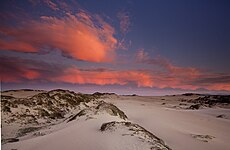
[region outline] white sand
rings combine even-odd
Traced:
[[[222,114],[230,115],[230,110],[228,109],[217,108],[213,109],[187,110],[168,108],[166,106],[162,106],[160,99],[163,97],[158,97],[155,102],[153,97],[124,96],[119,97],[113,97],[105,99],[105,101],[110,102],[114,104],[123,111],[125,112],[131,122],[136,123],[140,125],[157,136],[164,140],[169,147],[175,150],[230,150],[230,120],[223,118],[216,118],[217,115]],[[103,123],[116,120],[117,121],[121,121],[121,119],[117,117],[113,117],[107,114],[96,116],[96,119],[85,120],[83,119],[75,120],[69,123],[64,122],[58,125],[53,127],[55,132],[42,136],[24,140],[17,142],[4,144],[2,147],[3,150],[9,150],[13,149],[22,150],[70,150],[74,149],[81,150],[124,150],[145,149],[146,145],[141,145],[142,143],[133,138],[126,138],[118,135],[120,133],[114,134],[104,133],[99,130]],[[202,141],[202,139],[192,137],[195,135],[209,135],[213,139],[203,139],[208,141],[206,142]]]
[[[17,91],[9,91],[1,92],[2,95],[7,96],[12,96],[18,98],[24,98],[32,96],[36,94],[38,94],[46,91],[42,90],[37,90],[29,91],[23,90],[19,90]]]
[[[107,101],[113,102],[114,104],[126,113],[130,120],[139,124],[140,124],[148,130],[164,140],[172,149],[179,150],[216,150],[230,150],[230,120],[221,118],[216,118],[216,114],[223,114],[230,115],[230,109],[224,109],[218,108],[212,109],[190,110],[178,110],[164,107],[150,101],[140,101],[135,97],[127,97],[127,101],[124,97],[119,100],[114,100],[108,99]],[[215,137],[207,142],[203,142],[192,137],[191,134],[206,135],[210,135]]]

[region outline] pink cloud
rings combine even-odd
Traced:
[[[75,66],[63,66],[56,64],[50,64],[26,59],[22,59],[11,57],[1,57],[1,61],[0,65],[1,69],[0,75],[1,75],[2,82],[20,83],[25,82],[35,82],[40,83],[40,81],[51,82],[55,82],[59,83],[61,82],[75,84],[84,84],[107,85],[128,85],[133,84],[139,87],[145,87],[168,88],[175,88],[187,90],[195,90],[201,88],[212,90],[226,90],[230,91],[230,76],[226,74],[220,74],[210,73],[199,71],[197,73],[197,69],[189,68],[178,67],[171,65],[174,67],[168,67],[169,69],[165,71],[163,67],[163,71],[155,70],[113,70],[104,68],[100,68],[82,69]]]
[[[75,67],[73,67],[65,70],[63,75],[51,79],[51,81],[59,81],[69,83],[88,84],[107,85],[119,84],[120,85],[126,85],[130,82],[136,83],[139,87],[152,87],[153,85],[153,83],[150,75],[146,73],[138,71],[91,71],[81,71]]]
[[[170,61],[165,58],[162,57],[158,55],[157,57],[151,58],[148,53],[143,50],[145,49],[141,49],[137,51],[136,58],[137,62],[157,66],[161,68],[161,71],[166,72],[168,75],[173,76],[180,78],[193,78],[198,77],[201,73],[201,71],[199,69],[191,67],[182,67],[176,66],[170,62]]]
[[[138,63],[142,63],[158,67],[159,68],[161,69],[156,70],[156,69],[152,71],[152,78],[155,87],[164,88],[173,88],[186,89],[195,90],[201,88],[212,90],[230,90],[229,85],[230,87],[230,76],[205,72],[197,68],[189,67],[180,67],[173,64],[168,60],[167,59],[160,56],[159,56],[152,58],[148,55],[149,54],[143,50],[145,49],[141,49],[137,51],[136,56],[136,60]],[[221,81],[223,80],[224,82]]]
[[[15,64],[9,64],[1,63],[1,72],[0,74],[2,82],[11,83],[20,83],[24,81],[22,80],[29,80],[40,79],[42,77],[41,74],[38,70],[34,70],[34,69],[29,67],[25,65],[24,66]]]
[[[12,83],[18,82],[33,81],[40,82],[38,81],[58,82],[62,82],[76,84],[85,84],[108,85],[112,85],[116,84],[121,85],[126,85],[130,83],[133,83],[139,87],[152,87],[153,85],[152,79],[151,75],[146,72],[134,70],[123,70],[125,71],[117,70],[110,70],[105,68],[87,69],[80,69],[74,66],[61,66],[53,64],[49,64],[28,59],[20,59],[12,57],[1,57],[1,63],[0,67],[2,68],[2,72],[0,72],[1,77],[3,82],[14,82]]]
[[[10,50],[22,52],[37,52],[37,48],[33,46],[33,45],[26,42],[18,41],[14,41],[14,42],[2,39],[0,39],[0,45],[2,50]]]
[[[117,44],[117,40],[114,36],[115,32],[114,28],[98,16],[94,17],[83,11],[81,11],[74,15],[67,12],[65,17],[61,18],[46,16],[41,16],[39,20],[27,20],[20,24],[15,27],[1,27],[0,31],[4,36],[0,38],[0,43],[1,49],[11,50],[15,51],[26,52],[39,52],[43,47],[57,48],[61,50],[64,55],[70,56],[73,58],[87,61],[96,62],[107,62],[112,61],[115,57],[115,51]]]

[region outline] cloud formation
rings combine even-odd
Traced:
[[[130,39],[128,43],[125,39],[126,34],[130,31],[130,27],[131,23],[129,13],[125,11],[119,11],[117,14],[117,19],[118,17],[120,27],[120,31],[122,36],[121,40],[119,40],[117,46],[119,49],[126,50],[131,46],[131,42]]]
[[[28,0],[28,2],[29,2],[34,6],[36,6],[46,4],[44,5],[54,11],[60,11],[71,12],[73,7],[75,7],[76,9],[77,3],[76,1],[64,1],[48,0]]]
[[[162,71],[166,71],[166,72],[171,74],[169,75],[174,75],[180,77],[185,77],[194,78],[200,75],[200,70],[196,68],[188,67],[180,67],[173,65],[170,61],[165,58],[162,57],[158,55],[157,57],[151,58],[148,53],[143,50],[145,49],[140,49],[139,51],[138,49],[136,56],[137,62],[142,63],[148,64],[150,65],[154,65],[160,67],[161,67]]]
[[[1,81],[6,83],[10,82],[11,83],[18,83],[23,81],[24,80],[32,80],[40,78],[41,76],[40,72],[35,68],[28,63],[27,65],[27,61],[15,58],[16,57],[0,57],[0,66],[1,70],[0,74],[1,76]]]
[[[180,73],[182,70],[189,71],[185,68],[179,68],[179,71],[170,70],[168,71],[141,70],[113,70],[106,68],[93,68],[89,69],[79,68],[76,66],[61,65],[48,63],[27,59],[21,59],[13,57],[1,57],[0,66],[2,70],[0,74],[3,83],[22,83],[31,82],[35,83],[48,82],[60,83],[81,84],[108,85],[135,85],[138,87],[145,87],[168,88],[172,88],[188,90],[195,90],[201,88],[211,90],[226,90],[230,91],[230,76],[225,74],[221,74],[207,73],[199,72],[199,74],[193,75],[195,73]]]
[[[60,9],[56,6],[58,5],[56,4],[50,0],[43,0],[44,3],[48,5],[47,6],[53,10],[58,10]]]
[[[123,11],[121,11],[117,13],[117,16],[120,22],[120,28],[121,32],[123,35],[127,33],[129,31],[130,23],[131,25],[130,21],[130,17],[127,12]]]
[[[136,56],[136,62],[150,65],[160,68],[158,69],[152,70],[152,77],[154,84],[155,87],[164,88],[171,88],[188,89],[195,90],[201,88],[212,90],[230,90],[230,76],[225,74],[221,74],[205,72],[199,69],[191,67],[180,67],[173,64],[168,60],[167,59],[160,56],[155,57],[151,58],[148,53],[143,50],[145,49],[141,49],[137,51]]]
[[[136,56],[136,58],[137,62],[144,62],[148,60],[149,60],[149,54],[146,52],[145,51],[143,48],[141,48],[137,51]]]
[[[25,20],[12,26],[5,26],[1,25],[0,30],[0,44],[1,50],[10,50],[22,52],[38,52],[44,48],[55,48],[60,49],[65,56],[69,56],[75,59],[94,62],[108,62],[112,61],[115,57],[115,51],[117,44],[117,40],[114,36],[115,30],[110,24],[106,23],[103,19],[98,16],[94,16],[84,11],[81,11],[75,14],[72,14],[68,12],[62,17],[42,16],[37,20]],[[51,4],[51,1],[47,1]]]
[[[75,84],[85,84],[108,85],[115,85],[113,84],[121,85],[125,85],[133,83],[139,87],[152,87],[153,83],[150,75],[144,72],[135,70],[127,70],[123,71],[115,70],[110,70],[105,68],[87,69],[81,69],[74,66],[57,66],[57,64],[50,64],[27,59],[20,59],[12,57],[2,57],[0,63],[1,61],[1,68],[4,70],[0,74],[1,74],[1,78],[3,82],[9,82],[13,83],[29,81],[35,81],[40,82],[38,81],[61,82]]]
[[[51,0],[29,0],[34,7],[41,7],[52,15],[35,16],[30,16],[23,11],[20,15],[16,13],[7,13],[7,15],[0,13],[0,18],[3,22],[0,22],[0,48],[5,56],[0,58],[1,76],[2,83],[36,83],[40,84],[45,82],[49,83],[53,82],[58,83],[81,84],[108,85],[129,85],[141,87],[172,88],[194,90],[202,88],[210,90],[226,90],[230,91],[230,76],[227,74],[214,73],[210,72],[205,72],[197,68],[177,66],[167,59],[161,56],[151,57],[144,49],[140,49],[136,55],[136,62],[141,64],[141,66],[148,69],[140,70],[139,65],[127,64],[121,67],[117,65],[126,59],[128,63],[134,63],[127,57],[124,58],[123,53],[116,55],[116,49],[128,49],[127,47],[131,45],[131,40],[128,45],[125,37],[130,29],[130,18],[128,13],[123,11],[117,14],[119,21],[121,35],[115,36],[116,32],[113,26],[108,23],[98,15],[94,15],[79,8],[74,8],[74,5],[70,5],[66,2]],[[63,55],[55,57],[54,61],[41,61],[48,58],[52,59],[52,56],[43,57],[46,50],[58,52],[60,51]],[[38,61],[27,59],[21,55],[36,56],[39,52],[39,56],[37,60],[41,58],[43,60]],[[117,64],[96,64],[93,62],[111,62],[117,57]],[[52,64],[59,59],[61,63]],[[74,60],[82,60],[88,62],[80,62]],[[8,57],[13,53],[15,57]],[[131,66],[136,69],[127,69]],[[78,2],[72,1],[69,3],[76,3]],[[130,56],[131,51],[127,51]],[[29,52],[35,54],[25,54]],[[69,62],[68,58],[73,58]],[[68,56],[64,58],[61,56]],[[107,66],[107,68],[100,67]]]
[[[152,87],[153,85],[153,83],[150,75],[146,73],[138,71],[94,71],[96,70],[90,71],[82,71],[75,67],[70,67],[72,68],[69,68],[64,71],[64,75],[53,78],[50,80],[57,82],[75,83],[82,84],[88,84],[107,85],[114,85],[112,84],[126,85],[130,83],[134,83],[139,87]]]

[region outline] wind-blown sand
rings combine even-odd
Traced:
[[[113,115],[113,111],[102,108],[101,110],[97,108],[87,109],[86,113],[76,118],[70,120],[77,111],[68,114],[62,119],[58,119],[46,127],[19,137],[17,142],[3,143],[2,148],[4,150],[10,150],[14,149],[21,150],[68,150],[72,149],[91,150],[131,150],[136,149],[138,150],[149,149],[157,143],[161,149],[167,149],[167,146],[171,148],[175,150],[220,150],[226,150],[230,149],[230,128],[230,110],[226,107],[205,107],[197,110],[187,109],[192,103],[183,100],[189,100],[198,98],[200,95],[182,96],[182,95],[158,97],[130,96],[120,96],[113,94],[107,94],[100,96],[98,101],[102,100],[108,103],[112,103],[125,113],[128,119],[121,117],[122,114]],[[129,126],[124,127],[122,126],[114,127],[106,131],[101,131],[102,124],[115,121],[118,122],[129,122],[140,125],[157,137],[165,141],[166,147],[160,143],[156,137],[148,137],[144,130],[143,134],[138,128],[137,132]],[[2,127],[3,134],[2,138],[7,139],[14,135],[13,133],[18,132],[12,128],[16,129],[18,125],[11,123],[11,128],[7,127],[8,123],[4,123],[4,118],[10,113],[3,113],[3,129]],[[95,104],[85,103],[90,106]],[[7,132],[13,132],[10,134]]]

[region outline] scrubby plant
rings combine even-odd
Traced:
[[[50,116],[49,112],[41,108],[41,109],[38,110],[38,112],[39,116],[43,117],[47,117]]]
[[[63,113],[59,112],[54,112],[50,114],[50,118],[53,119],[60,119],[64,118],[64,117]]]
[[[128,136],[132,136],[136,137],[142,141],[150,144],[151,147],[149,148],[152,150],[171,150],[164,142],[164,141],[142,127],[140,125],[129,122],[125,122],[123,121],[121,122],[113,121],[111,122],[103,123],[101,126],[100,130],[103,132],[110,131],[115,132],[118,130],[122,130],[120,131],[125,132],[121,135]]]
[[[19,129],[17,135],[17,137],[23,136],[31,132],[37,131],[38,130],[42,128],[40,127],[29,127],[27,128]]]
[[[128,118],[123,111],[122,111],[114,105],[110,103],[102,102],[95,108],[98,109],[100,111],[106,110],[105,111],[107,112],[111,115],[115,116],[119,116],[120,118],[124,119],[124,120]]]
[[[5,105],[2,109],[3,112],[7,112],[11,113],[11,111],[10,107],[6,106]]]

